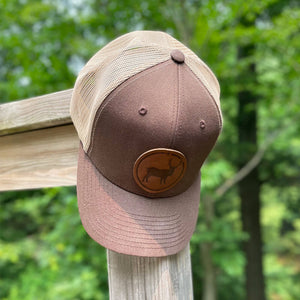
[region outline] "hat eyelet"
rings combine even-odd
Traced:
[[[206,124],[204,120],[201,120],[200,123],[200,127],[201,129],[205,129],[206,128]]]
[[[139,114],[143,116],[147,114],[147,109],[145,107],[141,107],[139,110]]]

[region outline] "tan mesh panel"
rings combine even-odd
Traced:
[[[109,43],[94,55],[80,72],[76,81],[70,105],[71,116],[85,151],[89,149],[92,127],[96,113],[103,100],[119,85],[127,79],[136,74],[150,67],[170,59],[170,52],[175,49],[182,51],[185,55],[187,64],[198,78],[202,81],[212,96],[219,108],[219,85],[215,77],[208,67],[189,49],[181,43],[166,33],[149,31],[136,31],[122,36]]]
[[[197,76],[207,89],[210,94],[213,98],[214,99],[219,111],[221,117],[222,119],[222,115],[220,105],[220,87],[216,77],[206,64],[201,60],[193,55],[194,56],[190,56],[186,57],[185,62],[190,68],[195,75]]]

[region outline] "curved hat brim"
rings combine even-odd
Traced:
[[[200,197],[200,172],[197,178],[189,188],[184,192],[178,195],[172,197],[151,199],[146,197],[134,194],[123,189],[112,183],[103,176],[94,166],[80,144],[79,153],[77,179],[77,190],[79,211],[82,223],[87,233],[98,243],[107,248],[120,253],[131,255],[153,257],[165,256],[174,254],[182,250],[188,243],[194,231],[197,219]]]

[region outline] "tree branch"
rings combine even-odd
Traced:
[[[265,153],[268,148],[273,142],[277,137],[280,134],[277,132],[270,135],[267,140],[255,154],[248,162],[245,166],[244,166],[231,178],[225,181],[225,183],[220,186],[216,191],[217,196],[220,197],[224,195],[229,189],[247,176],[252,170],[258,166],[262,159]]]
[[[174,23],[176,28],[180,35],[180,40],[187,46],[189,46],[191,37],[192,35],[192,30],[194,26],[194,22],[193,25],[192,27],[190,17],[186,8],[186,5],[184,0],[180,0],[178,4],[179,6],[180,7],[176,6],[172,0],[167,0],[167,7],[172,11],[171,15],[170,15]]]

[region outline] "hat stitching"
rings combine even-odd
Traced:
[[[135,246],[133,246],[126,244],[124,244],[120,242],[120,238],[116,238],[112,236],[108,236],[106,232],[106,231],[101,228],[103,226],[97,227],[95,222],[88,222],[91,226],[93,230],[93,232],[99,235],[104,239],[108,240],[109,241],[115,242],[121,245],[125,245],[130,248],[134,247],[143,248],[149,248],[147,249],[151,248],[147,246],[145,247],[133,245]],[[162,245],[163,244],[167,243],[168,244],[167,246],[163,246],[163,248],[172,248],[185,241],[185,239],[179,238],[171,242],[166,239],[164,242],[162,241],[156,246],[159,246],[152,249],[161,249]],[[143,244],[148,245],[152,245],[156,243],[142,242],[141,243],[141,239],[133,240],[127,239],[123,239],[124,242],[128,242],[140,245]],[[106,235],[100,235],[102,231]],[[99,229],[101,230],[96,230]],[[176,242],[178,243],[173,243]]]
[[[158,220],[154,221],[157,224],[153,224],[153,221],[154,220],[147,220],[139,219],[135,218],[134,220],[139,221],[143,221],[152,223],[151,225],[154,226],[166,226],[171,225],[178,224],[178,221],[180,221],[180,216],[178,213],[178,218],[169,220]],[[128,223],[132,223],[134,224],[137,223],[129,220],[128,220],[124,214],[117,213],[115,207],[114,208],[113,215],[116,215],[123,219],[125,216],[126,221],[124,222]],[[92,205],[86,205],[84,208],[79,210],[85,212],[88,208],[93,207],[99,208],[98,207],[98,205],[94,205],[90,204]],[[106,209],[103,205],[102,209],[105,210],[112,215],[112,210],[110,210]],[[169,224],[158,224],[159,222],[166,222]],[[144,225],[149,225],[145,223]]]
[[[177,90],[176,88],[177,93],[176,98],[176,103],[177,111],[176,115],[174,131],[171,146],[171,148],[174,148],[175,142],[177,136],[178,128],[179,117],[180,107],[180,99],[181,101],[180,92],[181,92],[180,85],[180,69],[181,65],[177,64],[177,80],[176,84]]]
[[[106,229],[106,230],[117,229],[113,232],[118,232],[119,234],[120,230],[120,228],[122,232],[125,231],[132,234],[134,231],[134,234],[145,235],[145,231],[146,232],[152,236],[152,235],[161,236],[161,239],[166,239],[166,238],[162,236],[166,235],[168,236],[173,235],[173,237],[179,237],[183,235],[183,234],[187,232],[187,228],[183,227],[184,226],[179,225],[179,227],[175,227],[170,229],[165,229],[170,231],[173,230],[172,233],[165,233],[153,232],[149,229],[151,228],[138,228],[144,226],[139,224],[140,226],[132,230],[129,230],[133,228],[129,227],[123,226],[121,228],[119,227],[113,225],[115,224],[119,224],[114,221],[112,225],[104,220],[101,221],[103,222],[98,222],[98,219],[96,218],[98,224],[101,223],[101,224],[105,223],[109,227],[102,227]],[[174,229],[175,229],[177,228],[180,229],[174,232],[173,228]],[[140,230],[142,232],[137,232],[136,229]],[[129,236],[125,234],[125,236],[132,237],[132,235],[129,235]],[[148,238],[142,238],[145,239],[150,239]]]
[[[177,78],[175,80],[174,78],[173,86],[177,88],[174,88],[174,96],[173,107],[172,126],[172,131],[171,131],[173,136],[171,138],[170,144],[170,148],[172,148],[174,144],[176,128],[178,120],[179,109],[178,106],[178,85],[179,81],[178,80],[178,67],[180,67],[176,64],[177,69],[176,67]]]
[[[89,220],[91,219],[86,219],[85,221],[90,224],[91,224],[93,229],[97,231],[98,227],[105,235],[105,237],[107,236],[107,232],[110,232],[115,233],[120,236],[120,228],[117,228],[113,226],[114,225],[108,223],[103,220],[99,223],[98,219]],[[146,238],[140,238],[142,237],[135,238],[135,235],[127,235],[122,234],[122,238],[124,236],[130,238],[128,239],[123,239],[124,241],[126,240],[130,242],[133,242],[142,243],[139,241],[144,240],[155,240],[153,237],[153,239],[146,236],[144,237]],[[180,233],[180,235],[171,239],[166,238],[164,239],[166,243],[171,241],[169,240],[174,240],[170,243],[179,241],[180,240],[184,239],[184,234]],[[145,234],[150,235],[152,234],[146,230],[145,229]],[[187,233],[187,229],[183,229],[183,233]],[[104,222],[109,226],[107,227],[103,226]],[[115,230],[111,230],[112,228],[117,229]],[[147,243],[146,241],[145,244]]]

